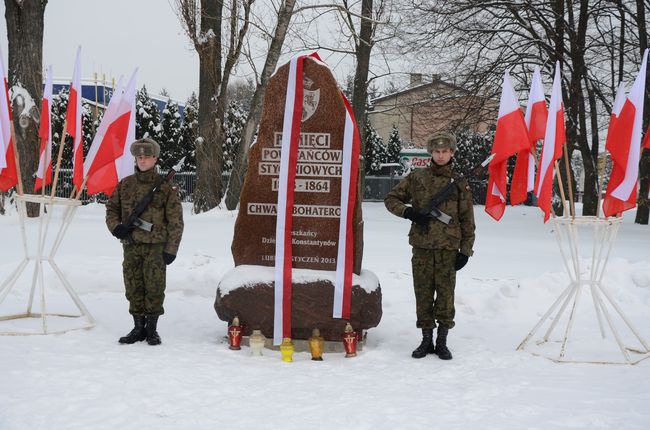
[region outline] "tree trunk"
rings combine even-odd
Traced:
[[[38,169],[39,145],[38,131],[40,120],[40,108],[43,88],[42,65],[42,52],[44,21],[44,12],[48,0],[31,1],[5,0],[5,16],[7,25],[8,47],[8,74],[10,87],[22,88],[19,92],[14,91],[12,104],[14,125],[21,170],[21,177],[25,193],[32,193],[34,185],[34,173]],[[38,216],[38,205],[28,204],[27,209],[29,216]]]
[[[639,167],[640,189],[638,194],[637,205],[638,205],[636,214],[635,223],[640,224],[647,225],[649,220],[650,202],[648,198],[648,194],[650,190],[650,149],[642,149],[642,154]],[[641,57],[648,47],[648,32],[644,2],[643,0],[637,0],[637,19]],[[648,125],[650,122],[650,68],[647,68],[644,104],[645,107],[643,121],[643,130],[647,130]]]
[[[237,207],[247,168],[247,155],[260,122],[264,98],[268,82],[277,65],[295,4],[295,0],[285,0],[278,12],[278,19],[274,36],[271,42],[264,66],[251,103],[250,111],[243,129],[241,140],[231,174],[225,201],[227,209],[233,210]]]
[[[373,0],[362,0],[361,11],[362,20],[360,24],[359,39],[356,49],[356,66],[354,78],[354,85],[352,101],[352,108],[354,113],[360,136],[360,153],[364,156],[360,161],[359,171],[361,176],[361,190],[364,189],[363,185],[365,178],[365,126],[367,98],[367,91],[370,57],[373,44],[372,38],[373,26],[372,20]],[[359,196],[362,200],[363,195]]]
[[[219,204],[221,196],[222,170],[222,120],[223,116],[219,117],[217,99],[221,83],[221,29],[222,23],[223,1],[201,0],[201,34],[205,39],[197,48],[200,63],[199,76],[199,106],[196,148],[196,167],[197,181],[193,196],[195,213],[205,212],[215,207]],[[213,35],[207,36],[211,30]]]
[[[589,100],[589,104],[591,132],[591,151],[588,146],[580,147],[580,151],[582,155],[582,163],[585,173],[584,195],[582,201],[582,215],[596,215],[596,210],[598,206],[598,194],[600,191],[598,180],[598,154],[599,150],[598,133],[598,108],[596,102],[596,96],[585,75],[585,88]]]

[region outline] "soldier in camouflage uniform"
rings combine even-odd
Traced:
[[[123,268],[126,296],[130,304],[129,311],[134,321],[134,328],[129,334],[119,339],[120,343],[130,344],[147,339],[147,344],[156,345],[161,343],[157,330],[158,317],[164,313],[163,304],[166,285],[166,266],[172,263],[176,257],[184,226],[183,222],[181,202],[176,188],[159,175],[155,166],[160,152],[159,144],[150,138],[143,138],[134,142],[130,148],[137,165],[136,172],[120,181],[106,206],[106,223],[109,230],[123,245],[124,257]],[[159,183],[152,200],[139,218],[154,225],[150,231],[124,224],[138,203]]]
[[[409,234],[409,243],[413,247],[412,266],[415,293],[416,299],[417,327],[422,329],[422,342],[412,353],[413,358],[422,358],[431,353],[437,354],[440,359],[449,360],[452,356],[446,344],[448,330],[454,327],[454,296],[456,272],[464,266],[473,252],[475,226],[471,193],[467,181],[451,169],[451,159],[456,149],[456,141],[453,135],[446,133],[439,133],[428,139],[428,150],[432,155],[431,167],[413,171],[388,193],[384,201],[387,209],[395,215],[411,220],[412,224]],[[453,180],[455,185],[446,200],[438,205],[438,209],[452,218],[448,225],[427,214],[422,213],[434,197]],[[433,344],[433,330],[436,326],[436,320],[438,325],[436,342]]]

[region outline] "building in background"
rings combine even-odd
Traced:
[[[426,148],[426,141],[429,136],[439,131],[447,131],[462,127],[467,127],[474,131],[483,132],[487,131],[488,127],[495,124],[498,111],[498,101],[482,98],[472,94],[460,87],[444,81],[437,75],[432,75],[429,82],[424,82],[423,75],[413,73],[411,77],[410,86],[406,89],[371,100],[371,108],[368,114],[371,124],[378,134],[386,141],[394,124],[398,129],[403,142],[410,144],[417,148]]]

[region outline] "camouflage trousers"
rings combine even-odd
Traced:
[[[129,311],[131,315],[148,315],[155,316],[164,314],[163,306],[166,284],[166,266],[162,256],[164,244],[156,244],[137,243],[123,245],[124,254],[123,273],[126,297],[130,304]]]
[[[417,321],[415,325],[419,328],[436,328],[436,320],[440,326],[450,329],[454,327],[454,318],[455,314],[454,299],[455,283],[456,279],[455,262],[457,251],[449,250],[433,250],[418,248],[413,248],[412,267],[416,305]]]

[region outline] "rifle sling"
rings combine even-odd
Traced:
[[[127,227],[131,227],[135,219],[139,217],[147,208],[149,204],[153,201],[153,195],[158,189],[165,181],[161,176],[158,176],[158,179],[154,185],[143,197],[136,205],[133,210],[129,215],[127,219]]]

